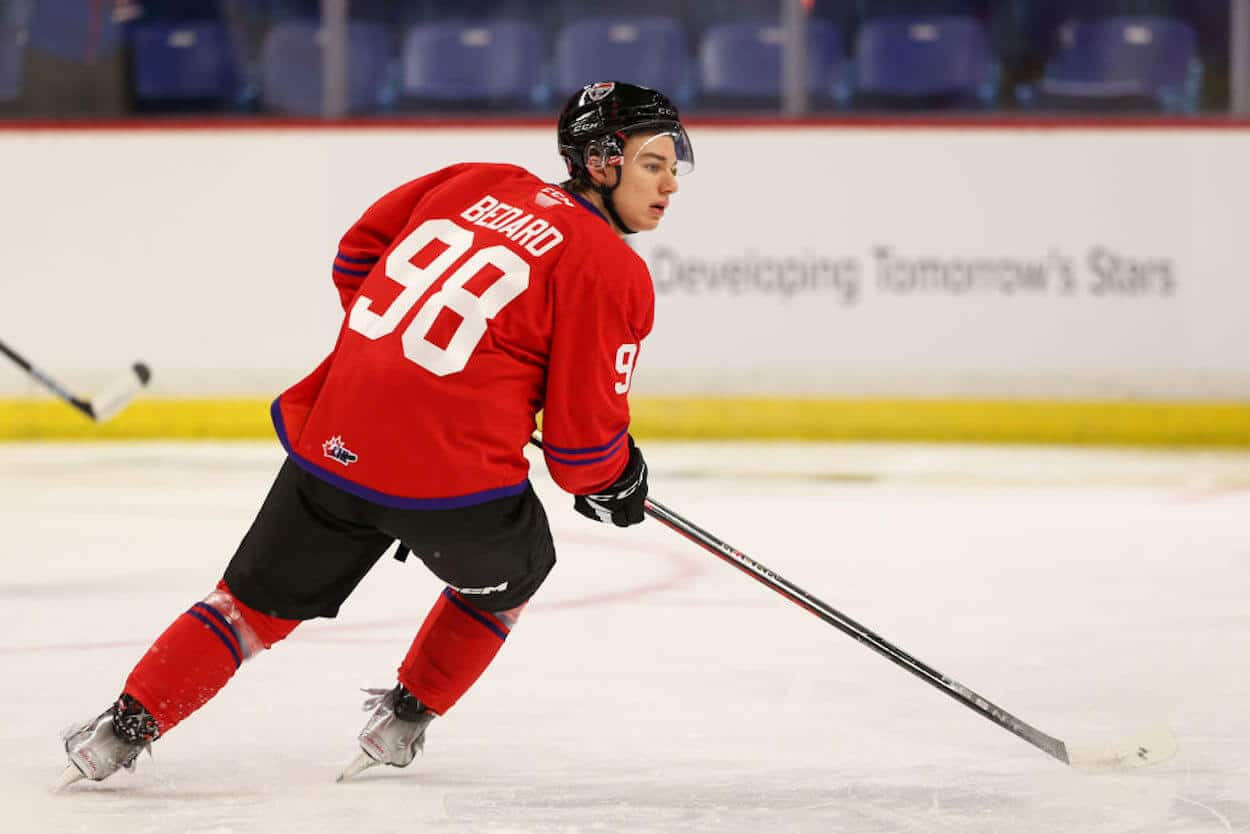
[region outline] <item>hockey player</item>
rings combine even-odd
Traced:
[[[273,424],[288,455],[251,527],[214,590],[175,620],[134,667],[112,707],[64,736],[69,763],[61,784],[107,778],[213,697],[244,661],[285,638],[305,619],[334,616],[361,579],[397,539],[446,584],[400,663],[395,688],[374,692],[373,712],[359,736],[361,752],[343,776],[380,764],[406,767],[422,747],[428,723],[451,708],[487,668],[556,559],[544,509],[529,483],[523,450],[543,410],[545,463],[557,484],[574,495],[574,509],[591,519],[626,526],[642,522],[648,469],[629,432],[628,395],[640,344],[653,325],[654,293],[646,265],[622,240],[629,233],[657,228],[677,187],[676,176],[694,168],[691,146],[673,103],[654,90],[615,81],[590,84],[571,98],[558,119],[558,146],[571,178],[557,187],[516,166],[472,163],[451,166],[398,187],[371,206],[342,239],[332,272],[346,315],[334,351],[310,375],[280,395],[272,407]]]

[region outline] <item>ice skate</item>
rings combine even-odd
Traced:
[[[111,708],[93,720],[70,728],[62,734],[69,763],[58,782],[57,789],[62,789],[84,778],[94,781],[102,781],[122,768],[133,771],[138,754],[145,749],[150,750],[151,744],[160,734],[154,719],[140,703],[124,693]]]
[[[367,769],[382,764],[405,768],[423,748],[426,728],[437,715],[410,694],[401,684],[390,690],[374,689],[363,690],[371,695],[364,703],[363,710],[375,710],[358,737],[362,752],[342,771],[336,781],[347,781]]]

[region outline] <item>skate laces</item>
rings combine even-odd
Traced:
[[[381,706],[389,706],[393,715],[399,720],[409,722],[424,721],[432,718],[436,715],[415,696],[410,693],[401,683],[390,689],[362,689],[369,697],[363,702],[362,711],[372,711]]]
[[[160,731],[155,719],[142,704],[128,694],[123,693],[113,705],[112,712],[114,730],[120,738],[132,744],[144,744],[150,749],[151,743],[159,737]]]

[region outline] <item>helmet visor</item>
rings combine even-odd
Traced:
[[[676,176],[682,176],[694,171],[694,156],[692,144],[684,128],[678,125],[661,129],[646,138],[633,154],[631,159],[632,163],[658,161],[662,164],[671,166],[671,172]],[[639,133],[648,133],[645,128]],[[671,140],[671,151],[669,146]]]

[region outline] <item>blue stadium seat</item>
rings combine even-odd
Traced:
[[[113,4],[92,0],[40,0],[32,4],[28,25],[28,47],[71,61],[90,62],[110,57],[118,51],[122,42],[122,20],[113,15]]]
[[[684,29],[675,19],[661,16],[638,17],[599,17],[576,21],[565,26],[559,31],[555,52],[555,85],[558,95],[569,94],[595,80],[619,80],[659,89],[680,102],[687,97],[689,68],[689,58]]]
[[[0,20],[0,104],[16,101],[20,96],[22,88],[22,68],[24,49],[24,32]]]
[[[699,49],[700,82],[701,94],[710,101],[732,103],[735,99],[755,103],[775,102],[782,94],[782,67],[785,33],[775,20],[759,20],[714,24],[706,30]],[[807,22],[807,59],[809,92],[816,99],[839,100],[843,97],[841,85],[845,60],[840,29],[831,22],[812,19]]]
[[[264,109],[296,115],[315,116],[322,112],[322,34],[316,22],[303,20],[291,20],[274,25],[265,36],[261,60],[261,102]],[[390,55],[390,41],[385,28],[377,24],[352,22],[348,25],[347,64],[347,107],[352,114],[374,112],[382,106],[387,90],[387,67]]]
[[[998,72],[996,62],[991,53],[985,28],[976,17],[958,15],[937,15],[920,17],[888,17],[865,21],[858,32],[856,55],[856,103],[866,107],[973,107],[990,105],[994,95]]]
[[[419,25],[409,29],[402,47],[403,80],[402,91],[405,97],[443,103],[464,102],[487,102],[514,106],[531,103],[540,88],[543,59],[540,28],[534,24],[510,21],[497,21],[478,25],[450,22]]]
[[[1196,33],[1191,26],[1181,20],[1152,16],[1125,16],[1092,21],[1069,21],[1060,33],[1058,50],[1048,63],[1044,74],[1036,89],[1036,104],[1080,109],[1091,106],[1103,109],[1119,104],[1119,109],[1136,109],[1143,107],[1167,111],[1188,112],[1196,108],[1201,76]],[[1027,88],[1021,91],[1021,99],[1027,104],[1034,98]]]
[[[137,100],[151,102],[172,102],[192,100],[227,100],[233,92],[237,77],[232,46],[225,26],[221,22],[201,21],[180,24],[158,23],[143,23],[135,26],[132,33],[135,93]]]
[[[1229,50],[1230,0],[1000,0],[1005,10],[1008,34],[1019,47],[1018,51],[1032,55],[1039,53],[1043,59],[1054,53],[1059,33],[1065,22],[1089,22],[1117,17],[1165,17],[1182,20],[1194,27],[1198,37],[1198,51],[1204,61],[1227,62]]]

